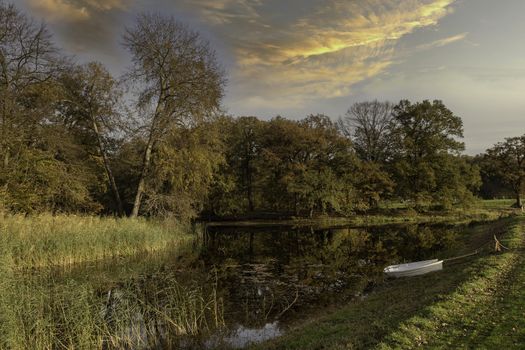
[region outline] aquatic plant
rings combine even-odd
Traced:
[[[222,303],[214,290],[205,290],[201,287],[179,285],[174,276],[163,278],[162,284],[149,283],[147,288],[140,287],[140,280],[127,280],[124,284],[118,277],[108,283],[83,277],[85,263],[113,264],[115,258],[130,260],[144,253],[161,252],[182,255],[189,251],[196,238],[187,227],[170,221],[160,220],[106,218],[80,216],[60,216],[42,215],[25,217],[26,216],[0,216],[0,349],[81,349],[138,348],[160,341],[171,341],[185,335],[197,335],[222,323]]]
[[[47,214],[27,217],[20,215],[0,216],[0,236],[2,240],[1,258],[14,268],[25,268],[59,266],[65,266],[85,262],[133,255],[139,253],[159,251],[168,247],[172,249],[182,249],[190,244],[196,236],[189,233],[189,229],[180,224],[151,220],[85,216],[54,216]]]
[[[172,276],[164,276],[160,284],[157,279],[131,280],[107,290],[99,290],[92,283],[68,278],[57,278],[50,274],[28,275],[13,275],[9,279],[5,279],[0,294],[0,349],[123,349],[127,348],[140,349],[158,346],[172,348],[189,337],[198,337],[224,325],[222,300],[218,296],[213,286],[209,289],[194,285],[182,285]]]

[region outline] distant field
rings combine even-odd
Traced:
[[[456,207],[446,211],[440,210],[428,210],[420,212],[415,211],[408,203],[403,203],[398,201],[392,202],[384,202],[379,209],[369,213],[356,214],[345,217],[335,217],[327,215],[311,218],[305,218],[301,217],[282,219],[265,219],[267,218],[251,219],[229,220],[210,222],[209,225],[214,226],[273,226],[278,225],[323,227],[343,225],[353,225],[360,226],[405,223],[441,223],[448,222],[455,223],[475,221],[489,221],[518,213],[519,211],[512,207],[514,200],[502,199],[504,200],[478,200],[468,207]]]
[[[501,209],[510,208],[515,203],[515,199],[494,199],[490,200],[479,200],[472,206],[487,209]],[[385,209],[406,209],[410,207],[410,203],[406,202],[396,201],[384,201],[380,206],[380,208]]]
[[[479,201],[479,205],[481,208],[488,209],[510,208],[511,208],[514,203],[516,202],[515,199],[495,199],[493,200],[483,200]]]

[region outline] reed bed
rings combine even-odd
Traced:
[[[13,268],[26,268],[60,266],[65,266],[80,263],[112,258],[129,256],[140,253],[155,252],[166,248],[175,249],[182,249],[190,244],[196,236],[189,233],[188,228],[178,223],[140,219],[114,218],[86,216],[62,216],[42,215],[27,217],[20,215],[0,216],[0,258],[4,264]]]
[[[117,257],[120,262],[130,261],[150,252],[153,259],[160,251],[177,256],[189,256],[198,236],[181,224],[166,220],[126,219],[79,216],[59,216],[43,215],[27,217],[15,216],[0,216],[0,349],[136,349],[156,347],[177,347],[177,342],[189,340],[222,326],[222,301],[218,298],[213,282],[203,286],[196,283],[180,284],[177,277],[168,270],[156,273],[160,267],[155,264],[147,269],[148,260],[143,262],[144,268],[121,276],[117,274],[111,279],[84,275],[94,273],[88,266],[108,266],[108,274]]]
[[[107,290],[101,291],[89,283],[79,282],[71,279],[55,280],[46,274],[38,276],[20,276],[9,283],[0,293],[0,349],[20,350],[25,349],[124,349],[177,348],[191,341],[200,341],[200,337],[219,328],[224,324],[222,316],[223,311],[222,300],[218,299],[214,289],[206,289],[193,285],[182,285],[168,275],[161,283],[130,281]]]

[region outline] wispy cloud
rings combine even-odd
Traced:
[[[29,0],[29,4],[32,9],[44,16],[47,20],[54,21],[63,21],[74,22],[92,19],[92,15],[98,12],[103,12],[112,10],[116,8],[123,8],[122,0]]]
[[[67,19],[69,20],[76,21],[89,19],[90,14],[85,6],[74,6],[77,4],[72,4],[66,1],[62,0],[30,0],[29,3],[32,8],[37,12],[44,16],[51,21]]]
[[[65,40],[78,52],[101,48],[107,51],[115,50],[118,28],[123,26],[115,19],[132,6],[149,10],[159,6],[171,10],[176,14],[187,13],[200,20],[202,26],[208,27],[232,55],[235,61],[231,73],[230,95],[243,103],[280,105],[288,107],[297,107],[307,100],[336,97],[348,95],[355,84],[382,73],[403,55],[396,46],[400,39],[420,28],[436,25],[441,19],[452,11],[453,0],[226,0],[26,0],[36,12],[55,22]],[[463,33],[422,45],[414,51],[443,46],[464,39],[467,34]]]
[[[237,99],[264,103],[300,104],[304,100],[342,96],[350,93],[352,85],[382,72],[390,66],[395,58],[395,44],[404,36],[419,28],[435,25],[450,12],[454,0],[358,0],[354,1],[338,0],[293,0],[284,2],[253,0],[184,0],[184,6],[200,15],[204,22],[214,26],[214,30],[219,32],[235,53],[237,67],[233,73],[233,80],[236,84],[232,88]],[[428,47],[442,46],[463,39],[466,33],[431,43]]]
[[[438,47],[442,47],[456,42],[464,40],[467,37],[468,33],[462,33],[460,34],[444,38],[428,43],[421,45],[416,48],[419,50],[425,50]]]

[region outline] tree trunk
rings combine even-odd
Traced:
[[[249,162],[248,164],[247,169],[247,173],[248,180],[247,178],[248,185],[247,192],[249,207],[249,211],[252,212],[254,211],[253,193],[252,184],[252,174]]]
[[[164,100],[162,91],[165,91],[164,84],[161,80],[160,84],[161,94],[157,103],[152,121],[150,128],[146,147],[143,159],[143,164],[134,202],[134,204],[131,215],[132,218],[137,218],[139,214],[142,197],[145,189],[145,179],[150,166],[151,160],[151,155],[153,147],[155,140],[155,134],[157,129],[160,122],[159,118],[161,114],[162,109],[162,105],[161,101]]]
[[[516,193],[516,202],[515,204],[516,208],[522,208],[522,203],[519,189]]]
[[[249,206],[249,210],[250,212],[254,212],[254,209],[253,198],[251,185],[249,185],[248,192]]]
[[[9,146],[6,146],[5,148],[5,152],[4,156],[3,163],[4,168],[7,168],[9,164],[9,153],[10,151]]]
[[[517,180],[514,187],[516,203],[515,202],[515,207],[518,208],[522,208],[521,191],[523,187],[523,181],[524,181],[523,177],[520,176]]]
[[[153,145],[152,135],[151,134],[144,154],[143,163],[141,174],[137,188],[133,209],[131,215],[132,219],[138,217],[141,201],[145,186],[145,180],[148,169],[150,165],[151,160],[151,156]]]
[[[7,116],[13,111],[8,111],[8,99],[4,94],[2,101],[2,137],[3,145],[2,150],[4,151],[3,164],[4,168],[8,167],[10,160],[10,147],[9,142],[7,139],[7,135],[9,135],[9,131],[7,130],[8,126]],[[4,88],[8,91],[9,85]]]
[[[118,215],[122,217],[124,214],[123,206],[113,173],[112,173],[106,153],[103,141],[101,136],[95,119],[93,117],[92,120],[93,128],[96,134],[100,153],[103,159],[104,166],[107,174],[109,183],[113,193],[115,201],[117,205]]]

